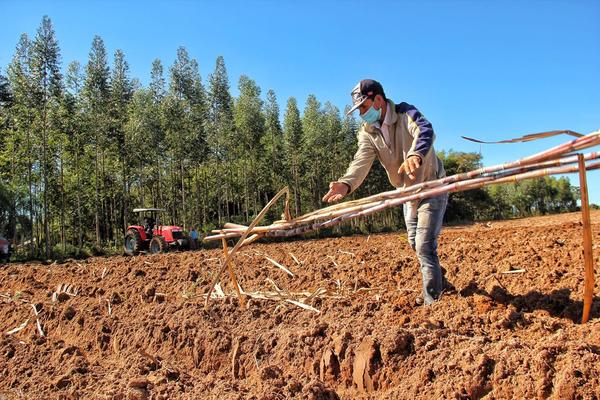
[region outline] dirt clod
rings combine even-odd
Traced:
[[[63,311],[62,318],[66,320],[71,320],[75,317],[76,313],[76,311],[73,307],[69,306]]]
[[[156,292],[156,290],[154,286],[153,285],[149,285],[145,287],[143,292],[144,296],[148,299],[152,299],[154,296]]]

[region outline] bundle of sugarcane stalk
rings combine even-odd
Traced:
[[[203,241],[222,240],[225,260],[220,269],[214,273],[212,282],[206,297],[206,308],[212,293],[225,269],[228,267],[232,282],[242,305],[245,303],[243,293],[236,280],[231,261],[233,256],[241,247],[264,237],[287,237],[302,234],[319,229],[330,227],[351,219],[363,217],[391,207],[396,207],[407,202],[417,201],[447,193],[475,189],[494,184],[510,183],[550,175],[571,173],[583,170],[591,170],[600,168],[600,161],[585,163],[600,158],[600,152],[591,152],[583,155],[574,153],[600,144],[600,131],[596,131],[550,149],[516,161],[483,168],[405,187],[356,200],[348,201],[327,207],[293,218],[289,211],[289,190],[287,186],[274,196],[252,222],[249,226],[227,223],[222,229],[213,231],[213,235],[205,237]],[[282,195],[286,195],[283,219],[266,226],[257,226],[268,211]],[[232,250],[228,250],[227,239],[240,237]]]
[[[251,235],[249,240],[243,240],[244,245],[263,237],[286,237],[303,234],[312,231],[333,226],[348,220],[365,216],[412,201],[417,201],[446,193],[475,189],[494,184],[510,183],[550,175],[578,172],[577,156],[569,154],[600,144],[600,130],[550,149],[517,161],[478,169],[470,172],[458,174],[371,196],[326,207],[294,218],[290,217],[286,201],[285,218],[270,225],[258,226],[254,222],[251,227],[226,223],[223,229],[213,231],[214,235],[205,237],[205,241],[225,239]],[[585,162],[600,158],[600,152],[592,152],[584,155]],[[600,169],[600,162],[586,164],[586,170]],[[274,200],[284,194],[289,195],[289,191],[285,189],[278,194]]]

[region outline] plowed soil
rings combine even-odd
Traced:
[[[275,284],[283,295],[326,288],[330,297],[318,294],[306,302],[320,313],[280,300],[250,300],[246,308],[241,308],[225,275],[222,282],[226,297],[212,300],[208,312],[203,307],[211,272],[220,265],[221,249],[149,256],[97,258],[60,264],[13,264],[0,266],[0,399],[444,399],[543,399],[600,399],[600,292],[597,284],[590,322],[582,326],[583,268],[581,215],[574,214],[444,228],[438,249],[448,279],[456,289],[447,291],[439,302],[429,307],[415,305],[421,282],[417,259],[402,233],[250,245],[235,257],[235,268],[244,291],[274,292]],[[600,271],[600,212],[592,213],[595,267]],[[266,256],[293,271],[294,278],[272,264]]]

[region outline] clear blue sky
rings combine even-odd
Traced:
[[[309,94],[315,94],[321,102],[330,101],[342,110],[350,101],[349,92],[359,79],[369,77],[380,80],[390,98],[415,104],[432,122],[437,135],[436,150],[482,151],[485,166],[514,160],[561,143],[568,137],[548,139],[529,144],[479,145],[464,141],[459,135],[496,140],[552,129],[571,129],[585,134],[600,128],[600,1],[377,1],[94,1],[58,1],[0,0],[0,70],[5,73],[20,34],[26,32],[33,37],[43,15],[48,15],[53,22],[62,53],[63,67],[75,59],[85,64],[94,35],[101,35],[111,56],[116,49],[124,50],[132,76],[147,84],[152,60],[160,57],[166,69],[172,64],[178,46],[185,46],[192,57],[198,60],[203,81],[213,69],[217,55],[225,56],[233,94],[237,94],[237,81],[241,73],[250,76],[264,91],[275,89],[282,111],[289,96],[294,96],[302,106]],[[588,173],[591,201],[600,204],[600,171]],[[571,175],[572,182],[578,186],[577,176]]]

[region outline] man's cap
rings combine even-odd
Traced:
[[[347,113],[348,116],[350,114],[355,110],[363,104],[369,98],[373,99],[377,95],[381,95],[385,97],[384,91],[382,85],[378,82],[374,80],[370,79],[363,79],[358,83],[352,91],[351,95],[353,103],[352,107]]]

